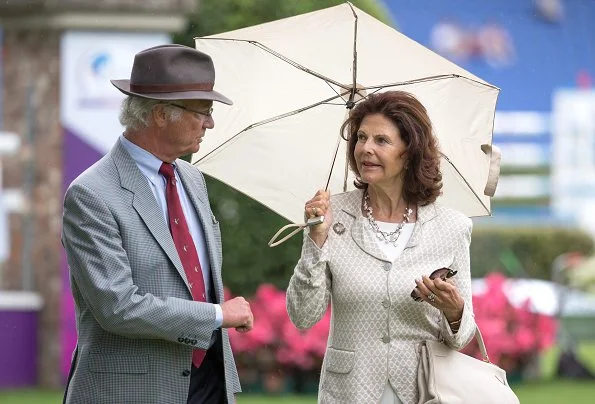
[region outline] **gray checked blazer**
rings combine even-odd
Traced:
[[[287,309],[292,322],[300,329],[308,328],[318,322],[331,302],[332,316],[326,352],[322,367],[319,391],[319,402],[326,404],[374,404],[379,402],[386,385],[390,384],[404,404],[418,404],[417,382],[418,348],[421,341],[426,339],[443,340],[452,348],[461,349],[473,338],[475,327],[471,297],[471,285],[469,251],[472,222],[460,212],[435,204],[418,207],[417,220],[411,237],[402,254],[393,262],[389,261],[380,248],[365,217],[361,213],[362,190],[332,196],[331,201],[334,220],[327,240],[320,250],[305,233],[301,257],[296,266],[287,291]],[[416,280],[441,267],[448,267],[459,271],[452,279],[466,302],[459,332],[452,334],[446,319],[440,311],[425,302],[415,302],[410,296]]]
[[[78,344],[65,401],[74,404],[180,404],[187,403],[193,347],[207,349],[212,337],[215,309],[212,304],[193,301],[184,271],[166,222],[146,179],[119,140],[109,153],[74,180],[66,192],[64,203],[62,242],[67,254],[73,296],[75,301]],[[221,273],[222,251],[219,226],[210,208],[204,178],[197,168],[181,160],[176,160],[180,178],[200,218],[204,230],[211,264],[212,276],[217,303],[222,303],[224,298]],[[222,340],[226,388],[229,403],[234,403],[234,393],[241,391],[227,331],[217,330]]]

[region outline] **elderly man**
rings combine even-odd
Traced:
[[[164,45],[142,51],[135,56],[130,80],[113,80],[111,84],[129,96],[123,101],[120,120],[126,129],[109,153],[73,181],[65,195],[62,241],[67,253],[72,291],[76,306],[78,341],[64,398],[65,403],[154,404],[182,403],[195,404],[233,403],[240,386],[226,327],[245,332],[252,328],[253,318],[248,302],[240,297],[224,302],[221,272],[222,254],[219,225],[210,208],[204,178],[197,168],[177,158],[198,151],[207,128],[213,128],[212,101],[232,104],[228,98],[213,90],[215,74],[211,57],[186,46]]]

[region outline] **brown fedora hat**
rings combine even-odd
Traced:
[[[195,49],[181,45],[172,44],[156,46],[142,51],[135,55],[130,80],[125,79],[119,80],[110,80],[113,85],[125,94],[158,100],[212,100],[231,105],[232,101],[223,95],[213,90],[215,78],[215,69],[210,56]]]

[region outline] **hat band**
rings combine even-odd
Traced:
[[[212,91],[215,83],[202,83],[180,84],[149,84],[143,85],[130,83],[130,91],[138,93],[166,93],[175,92],[198,91]]]

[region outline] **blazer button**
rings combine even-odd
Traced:
[[[386,272],[390,271],[390,270],[392,266],[391,264],[387,263],[386,262],[384,269]]]
[[[178,342],[183,343],[184,343],[184,338],[183,337],[179,337],[178,340]]]
[[[390,302],[386,299],[382,301],[382,306],[387,309],[390,307]]]
[[[386,344],[390,342],[390,337],[386,336],[385,336],[383,337],[382,338],[382,342]]]
[[[182,372],[182,376],[185,377],[186,377],[190,376],[191,372],[190,370],[186,369]]]

